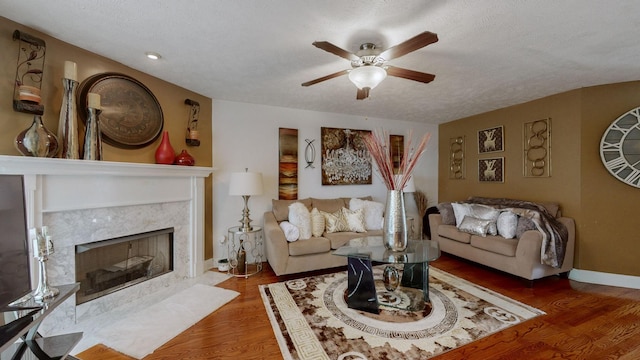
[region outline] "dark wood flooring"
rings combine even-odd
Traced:
[[[531,289],[524,280],[444,254],[431,265],[542,310],[546,314],[436,357],[438,360],[453,359],[477,360],[498,359],[640,359],[640,290],[604,286],[581,283],[558,277],[553,277],[537,280]],[[258,285],[281,281],[295,277],[277,277],[266,263],[265,270],[249,279],[237,278],[230,279],[217,286],[240,292],[240,296],[205,318],[158,349],[143,360],[232,359],[282,359],[281,354],[259,293]],[[103,346],[96,346],[76,356],[83,360],[132,360]],[[302,274],[297,277],[309,276],[313,274]]]

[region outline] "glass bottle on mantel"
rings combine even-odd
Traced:
[[[25,156],[42,157],[55,157],[59,148],[59,144],[55,135],[44,126],[41,115],[35,115],[31,126],[18,134],[15,140],[15,144],[18,151]]]

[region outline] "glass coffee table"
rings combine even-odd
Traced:
[[[430,240],[410,240],[405,251],[395,252],[385,248],[382,236],[369,236],[350,240],[347,244],[335,250],[332,255],[348,257],[348,286],[345,296],[348,307],[373,313],[379,313],[379,302],[395,294],[399,298],[405,298],[404,303],[400,308],[414,311],[421,310],[430,305],[429,296],[429,263],[441,257],[438,242]],[[373,266],[376,264],[388,264],[383,273],[383,282],[387,292],[381,297],[377,292]],[[421,296],[411,296],[412,288],[421,291]],[[403,266],[401,281],[399,277],[398,263]],[[384,301],[384,305],[394,306]]]

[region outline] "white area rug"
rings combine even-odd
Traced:
[[[195,279],[189,279],[178,285],[166,289],[158,293],[150,294],[127,305],[114,309],[107,313],[99,315],[89,322],[80,323],[71,331],[80,331],[84,333],[81,341],[71,353],[77,354],[97,344],[102,344],[135,358],[140,359],[154,351],[168,341],[239,295],[237,292],[212,286],[229,278],[227,274],[209,271]]]

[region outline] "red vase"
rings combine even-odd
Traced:
[[[195,163],[195,159],[186,151],[188,150],[183,149],[182,152],[175,157],[174,164],[178,165],[189,166],[193,166]]]
[[[167,131],[163,131],[162,139],[160,144],[155,153],[156,164],[168,164],[170,165],[174,163],[175,155],[174,149],[171,145],[169,138],[169,135]]]

